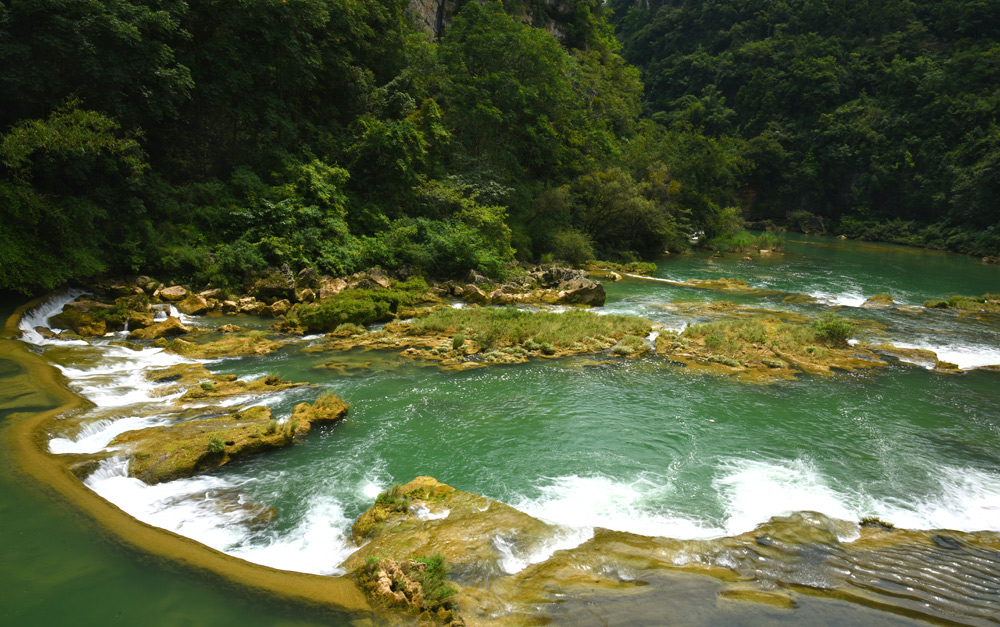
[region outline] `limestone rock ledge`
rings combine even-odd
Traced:
[[[345,417],[349,408],[348,404],[334,394],[324,394],[314,404],[302,403],[295,407],[291,417],[283,423],[273,420],[270,408],[262,406],[249,407],[228,415],[125,432],[111,442],[111,447],[119,447],[130,457],[129,474],[149,484],[154,484],[186,477],[225,465],[233,460],[253,453],[285,446],[308,433],[314,424],[334,422]]]
[[[914,531],[834,519],[812,511],[776,517],[741,535],[705,540],[682,540],[594,528],[591,538],[561,543],[562,551],[551,541],[565,531],[489,498],[457,490],[426,476],[385,491],[353,526],[354,541],[365,544],[341,566],[370,585],[366,587],[378,606],[415,615],[414,600],[420,597],[411,577],[395,576],[395,571],[420,568],[411,561],[433,561],[440,554],[450,569],[449,580],[458,587],[442,617],[419,615],[422,623],[506,626],[574,623],[596,606],[627,614],[615,617],[611,624],[629,624],[628,613],[671,606],[663,601],[674,595],[696,592],[709,602],[746,603],[794,612],[804,595],[844,601],[936,621],[950,612],[973,591],[957,579],[945,599],[936,598],[943,588],[929,588],[930,593],[916,592],[913,599],[899,599],[892,582],[914,575],[928,557],[958,571],[971,554],[1000,548],[1000,534],[993,532]],[[962,616],[976,624],[996,608],[964,607]],[[857,566],[857,571],[843,568],[844,563]]]

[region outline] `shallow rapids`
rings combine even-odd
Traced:
[[[722,315],[699,305],[720,300],[811,317],[832,309],[861,322],[855,340],[929,349],[966,372],[955,376],[896,361],[887,370],[757,385],[690,372],[655,357],[623,361],[606,354],[452,373],[408,362],[389,352],[320,353],[304,351],[316,338],[293,338],[273,356],[203,362],[213,371],[248,379],[275,372],[286,379],[314,383],[266,397],[226,401],[269,405],[280,418],[329,389],[353,404],[346,422],[314,431],[304,444],[252,458],[204,475],[150,487],[128,476],[126,463],[112,456],[86,479],[87,486],[134,517],[255,563],[304,572],[335,575],[353,550],[349,527],[383,488],[426,474],[466,491],[489,496],[564,530],[540,552],[522,556],[512,549],[501,568],[510,574],[591,539],[598,528],[691,541],[689,558],[728,568],[764,586],[851,587],[907,613],[976,624],[1000,617],[1000,554],[965,542],[963,534],[1000,531],[1000,374],[972,369],[1000,363],[1000,326],[997,319],[921,309],[916,305],[956,290],[969,295],[998,290],[1000,271],[957,257],[815,240],[789,246],[789,253],[751,261],[693,256],[661,263],[655,279],[742,277],[753,290],[735,293],[700,290],[638,277],[608,286],[607,312],[640,315],[675,330]],[[62,455],[99,454],[121,432],[194,418],[171,407],[165,387],[146,380],[146,371],[186,360],[158,349],[135,351],[111,344],[115,336],[88,342],[47,340],[34,331],[78,292],[30,311],[22,322],[23,338],[64,373],[72,389],[95,405],[86,415],[69,417],[50,428],[49,451]],[[810,510],[840,522],[830,544],[734,544],[729,540],[777,517]],[[906,529],[927,530],[930,544],[856,553],[842,549],[858,538],[857,520],[873,515]],[[868,295],[890,291],[898,306],[879,310],[860,307]],[[332,360],[346,366],[347,377],[322,366]],[[188,321],[211,326],[230,320],[218,318]]]

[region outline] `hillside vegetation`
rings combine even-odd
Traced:
[[[641,68],[646,88],[643,104],[650,116],[666,124],[689,123],[711,137],[735,137],[746,143],[745,158],[752,162],[744,196],[751,219],[770,219],[808,230],[821,228],[813,216],[822,218],[824,228],[852,236],[930,246],[983,255],[996,255],[1000,247],[1000,129],[1000,2],[973,0],[775,0],[647,0],[610,0],[625,59]]]

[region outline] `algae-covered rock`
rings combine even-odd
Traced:
[[[901,348],[886,344],[885,344],[870,347],[877,353],[891,357],[903,362],[909,363],[927,368],[934,368],[938,361],[938,357],[936,353],[930,350],[913,348]]]
[[[382,605],[399,608],[419,617],[422,624],[428,622],[456,627],[464,626],[465,622],[455,615],[453,597],[458,590],[447,581],[447,567],[443,558],[439,554],[415,559],[396,560],[387,558],[368,560],[357,576],[364,589]]]
[[[177,309],[182,313],[188,315],[202,315],[206,313],[211,309],[207,300],[203,296],[193,294],[188,296],[176,304]]]
[[[128,337],[131,340],[155,340],[161,338],[172,337],[184,334],[189,333],[190,329],[182,324],[179,319],[172,316],[163,321],[144,328],[133,330]]]
[[[169,302],[178,302],[183,300],[187,295],[187,290],[181,286],[172,286],[170,287],[162,288],[157,293],[158,297],[162,300]]]
[[[887,293],[880,294],[877,294],[866,299],[862,306],[868,308],[884,308],[894,306],[894,300],[891,294]]]
[[[306,383],[294,383],[282,380],[278,376],[269,375],[253,381],[206,379],[190,389],[179,400],[186,401],[220,398],[253,394],[269,394],[291,388],[310,385]]]
[[[149,484],[153,484],[189,476],[224,465],[237,458],[260,451],[282,447],[309,432],[313,424],[335,421],[346,416],[349,405],[337,397],[329,394],[321,396],[312,406],[306,403],[296,406],[291,417],[284,424],[272,419],[271,408],[259,406],[246,409],[224,416],[126,432],[116,437],[110,446],[119,447],[130,456],[129,474]]]
[[[53,317],[51,322],[54,326],[67,329],[82,337],[90,337],[101,336],[109,330],[108,325],[108,316],[112,309],[112,305],[85,299],[67,303],[61,313]]]
[[[465,285],[462,289],[461,298],[467,303],[479,305],[487,305],[490,299],[482,289],[472,283]]]
[[[244,334],[238,333],[230,333],[222,339],[208,342],[197,342],[178,339],[170,342],[166,347],[169,351],[192,358],[201,359],[212,359],[228,357],[260,355],[270,354],[276,351],[283,345],[279,342],[268,339],[264,334],[258,331],[251,331]]]
[[[527,557],[555,537],[560,530],[507,505],[482,496],[460,491],[429,477],[419,477],[412,481],[380,495],[374,506],[362,514],[352,529],[354,540],[366,544],[344,562],[343,567],[350,571],[360,568],[369,557],[386,557],[399,560],[422,555],[441,554],[450,566],[455,579],[463,584],[477,582],[503,576],[523,560],[523,566],[527,565]]]
[[[264,301],[268,303],[283,299],[290,300],[295,300],[295,284],[294,277],[286,264],[278,269],[274,269],[267,275],[255,281],[248,293],[259,301]]]

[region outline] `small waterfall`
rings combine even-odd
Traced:
[[[19,322],[18,327],[22,334],[22,340],[35,345],[46,345],[59,341],[54,339],[50,340],[44,338],[36,331],[35,327],[48,327],[49,319],[62,311],[66,304],[75,300],[87,292],[77,289],[70,289],[52,296],[30,310],[26,311]]]

